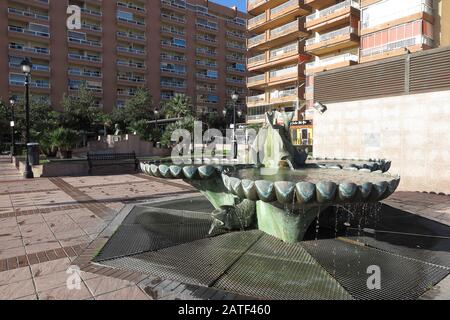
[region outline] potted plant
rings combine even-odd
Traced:
[[[78,134],[76,131],[69,129],[60,127],[52,132],[51,136],[52,146],[58,149],[58,157],[62,159],[70,159],[72,156],[72,151],[78,139]]]

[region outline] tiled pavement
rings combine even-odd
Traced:
[[[130,175],[91,177],[21,180],[18,174],[12,179],[14,169],[7,159],[0,157],[0,299],[172,299],[176,298],[205,299],[233,299],[245,297],[231,295],[217,290],[192,286],[134,273],[91,264],[90,259],[107,240],[127,212],[128,203],[166,197],[192,194],[193,189],[180,181],[167,181],[142,175]],[[392,206],[419,214],[446,224],[450,225],[450,197],[446,196],[407,192],[398,192],[385,202]],[[68,290],[66,283],[69,276],[66,272],[73,264],[81,268],[81,282],[79,290]]]

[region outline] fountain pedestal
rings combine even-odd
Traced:
[[[256,209],[258,225],[258,229],[288,243],[294,243],[302,240],[308,228],[321,211],[326,209],[328,207],[312,206],[305,206],[298,208],[289,208],[280,204],[277,202],[269,203],[262,201],[257,201],[256,205]]]

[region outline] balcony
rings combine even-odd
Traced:
[[[71,53],[69,53],[68,56],[69,59],[78,60],[86,62],[101,63],[103,58],[95,56],[83,55]]]
[[[173,68],[169,68],[161,66],[160,69],[161,72],[164,73],[169,73],[173,75],[180,76],[186,76],[186,69],[183,68],[179,69]]]
[[[299,48],[297,40],[296,42],[277,48],[270,50],[268,50],[262,54],[257,55],[248,59],[247,67],[251,71],[259,69],[266,69],[281,64],[291,63],[297,61],[300,53]]]
[[[304,4],[309,6],[315,9],[324,9],[322,8],[328,7],[336,3],[336,0],[304,0]]]
[[[117,77],[118,81],[122,81],[136,83],[145,83],[145,78],[141,77],[132,76],[122,75],[119,74]]]
[[[305,51],[306,51],[315,55],[321,55],[329,53],[348,48],[354,47],[359,45],[359,39],[358,32],[357,28],[349,26],[327,33],[323,34],[314,38],[308,39],[305,44]]]
[[[99,71],[93,71],[77,69],[73,68],[69,68],[68,73],[70,75],[74,76],[78,76],[94,78],[100,78],[102,77],[102,73]]]
[[[48,32],[44,32],[32,30],[30,29],[17,26],[8,26],[8,30],[13,33],[18,34],[22,34],[26,36],[29,36],[42,38],[49,39],[50,37],[50,33]]]
[[[9,47],[11,50],[15,50],[23,52],[28,53],[39,55],[43,55],[48,56],[50,53],[50,49],[41,47],[30,47],[15,43],[11,43],[10,42]]]
[[[38,13],[33,12],[29,11],[22,10],[17,8],[9,7],[8,9],[8,13],[13,15],[27,18],[27,20],[31,18],[32,19],[38,20],[49,21],[49,17],[48,14]]]
[[[82,24],[82,29],[85,29],[83,30],[99,33],[97,32],[102,32],[102,26],[98,25],[91,24],[84,22]]]
[[[131,9],[139,13],[140,13],[144,14],[146,11],[145,7],[141,7],[136,5],[132,3],[117,2],[117,6],[121,8],[124,8]]]
[[[102,47],[102,43],[99,41],[88,40],[80,39],[72,37],[68,37],[68,41],[71,43],[79,44],[85,46],[97,48],[101,48]]]
[[[142,35],[131,33],[126,32],[122,31],[117,31],[117,36],[122,37],[127,39],[136,40],[144,42],[146,41],[146,39],[145,35]]]
[[[269,71],[267,72],[268,76],[267,75],[268,85],[271,85],[269,86],[277,85],[293,81],[298,80],[300,76],[299,72],[299,68],[300,69],[298,65],[294,65],[294,66],[287,67],[280,69]]]
[[[264,74],[260,74],[262,75],[258,75],[250,77],[247,78],[247,86],[250,87],[254,87],[264,85],[266,82],[266,75]]]
[[[402,54],[404,54],[407,47],[411,52],[433,47],[433,40],[423,35],[417,36],[401,40],[387,43],[383,45],[375,47],[360,50],[361,57],[360,60],[361,63],[385,58]]]
[[[118,22],[121,22],[131,24],[135,26],[137,26],[141,28],[144,28],[146,25],[145,21],[141,21],[132,19],[129,19],[121,17],[117,17]]]
[[[294,88],[290,89],[274,90],[270,92],[270,99],[269,103],[273,104],[290,102],[299,100],[298,99],[299,92],[298,88]]]
[[[247,10],[249,14],[254,16],[262,13],[271,8],[273,8],[279,5],[281,5],[286,1],[284,0],[248,0],[247,3]]]
[[[211,56],[215,56],[217,55],[217,51],[207,49],[203,48],[197,48],[196,51],[197,54]]]
[[[180,10],[184,10],[186,9],[186,5],[185,1],[181,0],[161,0],[161,5],[165,7],[174,8]]]
[[[290,0],[283,3],[266,11],[263,13],[253,18],[248,21],[248,30],[255,32],[260,32],[265,29],[271,28],[275,28],[284,24],[288,23],[297,17],[306,15],[310,13],[310,9],[308,7],[304,6],[301,0]]]
[[[399,10],[387,12],[387,10],[379,10],[392,4],[392,0],[381,3],[378,3],[366,8],[362,9],[361,28],[361,35],[363,35],[405,23],[422,19],[433,23],[433,2],[430,0],[412,0],[408,1],[409,5],[405,5]]]
[[[30,83],[30,87],[38,89],[49,89],[51,88],[50,83],[42,81],[37,80],[35,81],[31,81]],[[22,81],[21,81],[11,79],[10,78],[9,83],[11,86],[18,86],[23,87],[25,84],[24,80]]]
[[[123,53],[127,53],[137,55],[146,55],[146,51],[144,49],[140,49],[129,47],[118,46],[117,49],[117,51]]]
[[[162,18],[169,21],[174,22],[181,24],[185,24],[186,23],[186,19],[183,17],[175,15],[173,15],[162,12],[161,14],[161,18]]]
[[[306,21],[305,26],[308,30],[319,32],[328,29],[344,24],[347,20],[349,25],[351,20],[355,21],[359,19],[360,15],[359,3],[354,0],[346,0],[332,6],[316,12],[306,17]]]
[[[257,46],[261,44],[266,42],[266,34],[264,33],[261,34],[248,39],[247,46],[248,48],[252,48]]]
[[[182,82],[175,82],[163,80],[161,80],[160,83],[161,86],[164,87],[176,89],[186,89],[186,83]]]
[[[259,95],[253,96],[248,96],[246,99],[247,107],[253,107],[267,104],[266,98],[266,94],[264,93]]]
[[[146,69],[146,65],[145,64],[140,62],[126,61],[122,60],[118,60],[117,63],[118,66],[129,67],[129,68],[142,69]]]
[[[310,74],[343,67],[353,65],[358,63],[359,59],[358,55],[349,53],[340,55],[327,58],[314,61],[306,64],[306,74]]]
[[[82,13],[89,15],[92,17],[96,17],[98,19],[102,17],[102,12],[99,10],[89,8],[85,7],[82,7],[81,10]]]

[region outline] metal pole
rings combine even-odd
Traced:
[[[30,126],[29,122],[30,118],[29,111],[29,85],[30,77],[28,73],[25,78],[25,95],[26,99],[25,103],[26,119],[26,165],[24,174],[24,178],[29,179],[34,178],[33,172],[29,161],[29,150],[28,145],[30,142]]]
[[[13,158],[15,155],[15,116],[14,103],[11,103],[11,124],[11,163],[13,163]]]
[[[238,147],[237,143],[236,130],[236,106],[237,102],[235,100],[233,103],[233,121],[234,125],[233,126],[234,150],[234,159],[237,159]]]

